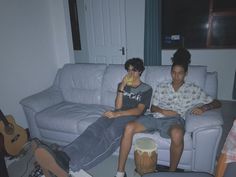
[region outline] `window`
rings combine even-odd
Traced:
[[[170,49],[177,48],[181,46],[188,48],[196,49],[213,48],[236,48],[236,35],[235,31],[236,27],[236,0],[179,0],[162,0],[162,49]]]
[[[225,1],[219,0],[210,0],[209,19],[209,25],[207,43],[207,47],[212,48],[236,48],[236,35],[235,31],[236,27],[236,1],[234,0],[223,0]]]

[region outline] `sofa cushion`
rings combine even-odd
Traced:
[[[122,78],[126,73],[126,72],[123,65],[115,64],[113,64],[108,66],[104,74],[102,89],[101,103],[105,105],[110,105],[114,106],[114,105],[118,83],[121,82]]]
[[[218,82],[218,78],[217,80],[218,77],[217,72],[207,72],[206,80],[205,89],[206,93],[214,98],[217,98]]]
[[[101,98],[101,89],[103,77],[104,71],[105,73],[106,65],[104,64],[68,64],[63,67],[63,68],[60,75],[61,75],[60,80],[60,84],[59,84],[63,94],[65,101],[78,103],[93,104],[100,104]]]
[[[36,120],[37,124],[40,129],[51,130],[66,132],[71,133],[81,134],[87,127],[89,125],[99,118],[106,110],[110,110],[113,108],[106,106],[94,104],[84,104],[67,102],[63,102],[48,108],[41,112],[39,112],[36,116]]]

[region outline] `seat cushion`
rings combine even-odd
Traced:
[[[143,137],[147,137],[153,139],[157,144],[157,148],[160,149],[165,149],[169,150],[171,141],[170,139],[163,138],[161,137],[159,132],[157,130],[156,132],[150,133],[136,133],[133,139],[133,144],[135,141],[135,140]],[[192,150],[193,145],[192,144],[192,140],[191,135],[190,133],[186,133],[184,137],[184,143],[185,141],[184,148],[186,150]]]
[[[171,141],[168,139],[162,138],[159,133],[160,132],[156,132],[154,133],[136,133],[133,139],[132,147],[130,152],[129,155],[130,158],[134,158],[133,153],[134,155],[134,145],[136,140],[140,138],[145,137],[152,138],[156,143],[157,141],[158,160],[158,164],[165,165],[169,165],[169,158],[170,152],[169,150]],[[192,155],[192,151],[193,151],[192,147],[193,147],[192,143],[193,143],[190,133],[186,133],[184,137],[184,142],[185,140],[184,147],[184,151],[181,158],[180,163],[181,163],[179,167],[185,169],[191,169]],[[114,153],[114,155],[119,155],[119,147]]]
[[[63,102],[48,108],[41,112],[36,115],[36,122],[39,128],[42,129],[46,130],[67,132],[68,133],[81,134],[87,127],[89,125],[95,121],[107,110],[111,110],[112,108],[108,106],[99,105],[95,104],[87,104],[75,103],[67,102]]]

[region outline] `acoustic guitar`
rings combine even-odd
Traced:
[[[0,133],[2,134],[3,138],[4,148],[7,154],[13,156],[15,156],[19,154],[19,153],[23,148],[23,147],[28,140],[28,138],[27,133],[25,129],[16,124],[14,118],[10,115],[4,116],[4,115],[0,109]]]

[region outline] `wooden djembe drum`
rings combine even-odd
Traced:
[[[156,170],[157,159],[157,155],[156,150],[157,152],[157,146],[154,140],[150,138],[148,138],[144,137],[146,138],[141,138],[136,140],[135,145],[134,158],[135,162],[136,170],[141,176],[146,173],[148,173],[155,172]]]

